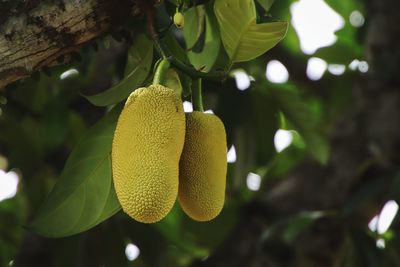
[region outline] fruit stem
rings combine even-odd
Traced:
[[[156,50],[158,51],[160,55],[164,57],[169,59],[172,65],[176,66],[175,67],[193,78],[202,78],[210,80],[222,81],[226,79],[227,77],[227,72],[223,71],[214,71],[208,72],[208,73],[196,70],[192,65],[189,65],[174,56],[171,52],[167,46],[162,40],[157,37],[153,39]]]
[[[154,21],[155,17],[154,12],[154,1],[141,0],[139,3],[147,18],[147,25],[149,34],[154,42],[154,46],[163,59],[168,59],[172,65],[176,66],[175,67],[193,78],[203,78],[213,80],[224,81],[227,77],[227,71],[215,71],[206,73],[195,69],[193,66],[186,63],[175,57],[166,44],[162,40],[157,32],[155,28]]]
[[[196,111],[204,112],[202,97],[201,83],[202,83],[200,78],[196,79],[194,79],[192,83],[192,97],[193,109]]]
[[[170,63],[168,59],[163,59],[158,65],[155,72],[153,80],[153,85],[159,84],[164,85],[165,85],[167,79],[167,75],[170,65]]]

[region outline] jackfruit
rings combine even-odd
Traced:
[[[112,163],[113,179],[117,196],[124,212],[139,222],[148,223],[154,223],[165,217],[172,208],[176,200],[178,192],[179,159],[183,148],[185,131],[185,116],[180,96],[173,90],[161,85],[152,85],[147,88],[139,88],[130,95],[119,117],[114,136],[112,147]]]
[[[224,203],[226,182],[227,164],[227,149],[225,128],[221,120],[216,115],[195,111],[186,115],[186,133],[184,146],[180,161],[179,185],[178,200],[182,208],[187,215],[193,219],[199,221],[208,221],[213,219],[219,214],[223,207]]]

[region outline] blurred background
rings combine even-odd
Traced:
[[[0,91],[0,266],[251,266],[299,266],[303,267],[350,266],[400,266],[400,221],[397,215],[400,192],[399,154],[400,142],[400,91],[399,70],[400,46],[397,40],[400,33],[399,2],[395,0],[292,0],[279,0],[274,3],[270,12],[273,18],[290,21],[290,28],[286,37],[280,44],[262,56],[249,62],[235,65],[226,83],[203,81],[205,109],[218,115],[226,126],[228,141],[228,167],[226,203],[222,213],[212,222],[200,223],[189,219],[177,204],[167,217],[159,223],[148,225],[137,223],[121,212],[88,231],[71,237],[51,239],[42,237],[25,228],[55,183],[71,151],[85,131],[103,116],[107,110],[90,104],[81,94],[91,95],[105,90],[122,79],[128,51],[136,30],[127,34],[124,28],[113,31],[91,42],[73,55],[71,63],[45,69]],[[190,98],[184,100],[184,111],[192,111]]]

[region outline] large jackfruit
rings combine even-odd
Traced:
[[[113,179],[117,195],[123,211],[139,222],[148,223],[154,223],[165,217],[172,208],[177,197],[178,191],[178,183],[179,161],[184,142],[185,128],[185,116],[180,96],[171,89],[160,85],[153,85],[146,88],[140,88],[133,92],[128,99],[118,121],[114,136],[112,148],[112,163]]]
[[[224,126],[220,119],[214,115],[195,111],[191,113],[186,113],[186,131],[184,148],[181,157],[180,163],[179,188],[178,199],[182,208],[188,216],[197,221],[208,221],[216,217],[220,212],[224,204],[227,167],[227,152],[226,135]]]

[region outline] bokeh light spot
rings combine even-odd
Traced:
[[[236,151],[234,146],[233,144],[229,150],[228,149],[227,156],[227,161],[228,163],[232,163],[236,162]]]
[[[314,57],[313,57],[308,60],[306,72],[308,78],[311,80],[315,81],[320,80],[327,69],[328,64],[327,63],[327,62],[322,59]]]
[[[192,103],[188,101],[184,101],[183,104],[184,113],[185,112],[191,112],[193,111],[193,107]]]
[[[249,190],[254,191],[258,191],[260,189],[261,181],[261,176],[257,174],[250,172],[247,176],[246,183]]]
[[[362,15],[360,11],[356,10],[351,13],[349,18],[350,24],[354,27],[362,27],[364,24],[365,23],[365,19],[363,15]]]
[[[133,261],[138,258],[140,254],[140,250],[139,249],[135,244],[130,243],[126,245],[125,252],[126,256],[129,261]]]
[[[300,40],[300,45],[303,52],[307,54],[313,54],[318,49],[322,47],[329,46],[335,43],[337,39],[336,35],[334,33],[345,26],[345,22],[343,18],[322,0],[300,0],[291,5],[290,9],[292,16],[292,24]]]
[[[19,179],[18,175],[17,173],[12,171],[8,172],[8,173],[2,170],[0,170],[0,201],[1,201],[12,198],[16,195],[18,187]]]
[[[238,69],[236,70],[234,70],[230,73],[234,76],[237,88],[242,91],[243,91],[249,88],[251,84],[251,80],[249,76],[244,70]]]
[[[71,68],[73,69],[70,69],[64,72],[60,75],[60,79],[63,80],[69,78],[71,78],[77,75],[79,75],[79,71],[77,69]]]
[[[346,66],[341,64],[329,64],[328,67],[328,71],[332,74],[336,76],[339,76],[344,74],[346,69]]]
[[[274,137],[274,142],[277,152],[280,152],[287,148],[292,143],[293,139],[293,135],[290,131],[286,130],[279,129],[276,133]]]
[[[287,82],[289,78],[289,74],[287,69],[280,61],[276,60],[272,60],[267,64],[266,71],[266,77],[270,82],[279,84]]]

